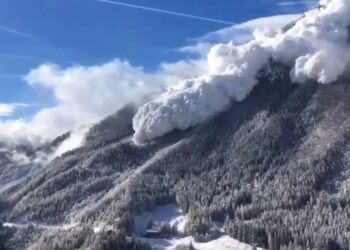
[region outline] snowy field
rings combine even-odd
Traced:
[[[151,248],[162,250],[172,250],[179,246],[183,245],[187,246],[191,244],[197,250],[251,250],[254,248],[247,244],[238,241],[230,237],[225,235],[215,240],[205,243],[200,243],[196,242],[191,236],[184,237],[164,238],[153,238],[139,237],[137,238],[153,247]],[[172,227],[177,228],[178,232],[183,233],[185,232],[185,228],[187,221],[187,216],[183,214],[181,210],[174,204],[171,204],[163,206],[159,206],[151,212],[147,212],[135,217],[135,233],[138,235],[143,235],[147,229],[147,225],[150,220],[157,225],[168,224]],[[261,248],[256,248],[261,250]]]
[[[185,228],[186,222],[186,217],[178,207],[174,204],[171,204],[163,206],[158,206],[155,210],[151,212],[147,212],[135,217],[135,233],[138,235],[142,235],[146,231],[148,222],[151,220],[158,225],[169,224],[172,228],[175,227],[177,228],[178,232],[183,233]]]

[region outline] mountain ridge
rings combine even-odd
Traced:
[[[143,145],[135,145],[131,139],[131,121],[134,110],[127,108],[108,118],[90,130],[92,134],[107,135],[113,132],[115,136],[97,136],[94,143],[91,135],[87,135],[91,143],[65,154],[51,162],[43,172],[33,177],[22,187],[13,190],[0,197],[11,206],[5,210],[7,221],[30,221],[50,224],[79,222],[83,228],[96,222],[103,222],[129,234],[133,231],[133,217],[140,213],[154,209],[158,205],[176,203],[190,217],[186,231],[200,241],[210,240],[214,236],[209,233],[212,223],[230,218],[229,233],[233,238],[265,248],[277,243],[279,249],[290,246],[303,248],[308,241],[311,249],[328,249],[329,244],[336,244],[344,250],[347,246],[346,215],[350,214],[348,192],[343,187],[350,176],[347,170],[349,146],[349,135],[350,90],[347,83],[350,79],[345,76],[336,83],[329,85],[320,85],[314,82],[298,85],[291,83],[289,79],[289,69],[276,64],[279,73],[260,75],[259,83],[243,102],[233,102],[228,110],[214,117],[198,127],[183,131],[177,131]],[[121,184],[141,166],[163,149],[182,140],[181,146],[172,148],[171,152],[157,159],[147,168],[98,206],[94,207],[96,201]],[[85,235],[86,239],[82,246],[95,237],[85,229],[75,229],[74,233],[67,231],[61,232],[59,237],[70,238],[70,234]],[[124,119],[119,119],[122,137],[108,121],[114,121],[119,113]],[[34,238],[42,242],[48,234],[39,230]],[[81,216],[75,216],[85,207],[89,212]],[[331,211],[334,216],[324,216]],[[325,218],[318,218],[318,214]]]
[[[187,79],[139,109],[129,105],[91,127],[86,135],[84,144],[51,160],[47,156],[34,161],[42,153],[52,154],[71,134],[64,135],[53,142],[38,148],[19,147],[1,151],[0,156],[5,165],[0,171],[0,178],[17,175],[10,171],[17,160],[29,159],[16,166],[31,168],[22,181],[0,190],[0,214],[5,223],[0,228],[0,249],[102,249],[150,249],[145,238],[155,236],[167,243],[166,237],[183,238],[203,242],[229,237],[245,243],[273,250],[288,249],[350,249],[350,169],[350,86],[348,28],[350,6],[346,0],[322,0],[318,9],[309,11],[298,21],[271,37],[261,36],[245,45],[223,44],[215,46],[208,55],[209,73],[196,79]],[[135,217],[168,205],[177,207],[185,220],[184,230],[180,231],[168,224],[158,226],[150,217],[145,234],[138,234]],[[192,249],[188,246],[172,246],[181,249]]]

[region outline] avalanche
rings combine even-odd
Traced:
[[[271,59],[291,66],[290,76],[293,82],[302,84],[310,80],[314,80],[322,84],[327,84],[336,81],[340,75],[346,71],[350,63],[349,31],[350,15],[350,0],[321,0],[318,8],[305,13],[292,27],[285,31],[267,35],[255,32],[255,39],[241,46],[236,46],[232,43],[216,45],[212,48],[207,57],[209,68],[207,74],[195,79],[184,80],[176,86],[169,89],[152,102],[146,104],[139,109],[133,120],[133,127],[135,131],[134,138],[136,142],[141,143],[163,135],[175,129],[184,129],[195,126],[227,108],[231,101],[241,101],[245,99],[257,83],[256,75]]]

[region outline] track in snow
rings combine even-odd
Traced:
[[[4,228],[5,227],[12,228],[24,229],[32,227],[39,230],[62,230],[66,231],[76,227],[78,226],[78,223],[74,224],[70,224],[52,225],[40,224],[31,222],[27,223],[17,223],[5,222],[7,223],[3,223]]]

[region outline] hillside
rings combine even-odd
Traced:
[[[12,228],[11,236],[4,243],[10,249],[19,249],[18,244],[37,242],[32,249],[75,249],[77,245],[83,249],[103,237],[123,242],[123,237],[133,232],[133,218],[140,213],[153,210],[160,205],[176,203],[190,217],[185,231],[202,242],[215,237],[209,232],[215,222],[227,223],[230,236],[246,243],[256,243],[262,247],[276,249],[281,245],[305,248],[309,243],[311,249],[326,249],[331,243],[347,250],[349,207],[349,196],[347,186],[349,175],[349,108],[350,86],[346,77],[331,85],[320,85],[312,82],[302,85],[292,84],[288,79],[288,70],[275,64],[273,71],[277,78],[261,75],[259,84],[244,102],[233,102],[230,109],[196,128],[181,132],[177,131],[143,145],[135,145],[131,139],[134,108],[127,107],[93,127],[90,131],[85,145],[56,159],[23,183],[2,193],[1,200],[5,221],[29,225],[23,228]],[[93,225],[101,224],[113,226],[114,236],[92,233]],[[42,225],[70,225],[74,223],[79,225],[53,234]],[[52,248],[44,244],[56,244],[58,248]],[[25,234],[29,239],[21,238]],[[29,230],[31,234],[22,231]]]
[[[89,129],[82,146],[54,158],[56,150],[75,132],[65,134],[52,142],[39,146],[2,145],[0,152],[0,180],[4,180],[0,186],[0,214],[3,222],[0,228],[0,249],[62,250],[71,249],[107,250],[112,249],[196,249],[200,250],[243,249],[342,249],[350,249],[350,76],[349,38],[350,6],[348,0],[322,0],[318,9],[307,12],[302,18],[273,36],[258,36],[247,44],[236,46],[231,43],[214,46],[207,57],[211,73],[197,78],[184,80],[141,107],[126,106]]]

